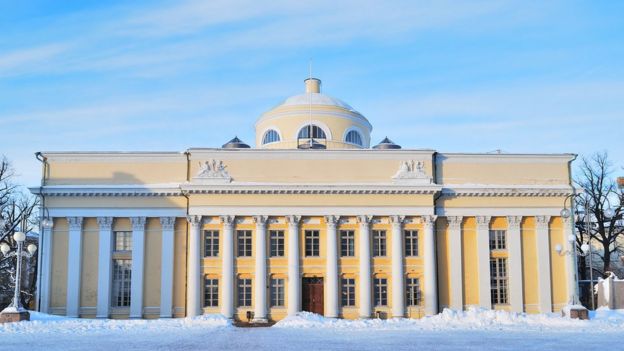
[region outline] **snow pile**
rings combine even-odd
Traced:
[[[614,323],[620,322],[624,324],[624,310],[620,309],[616,310],[612,310],[606,307],[601,307],[594,311],[589,311],[591,319],[608,321]]]
[[[232,326],[232,322],[221,315],[204,315],[192,318],[180,318],[149,320],[122,320],[100,319],[81,319],[56,316],[35,312],[31,312],[31,322],[10,323],[0,324],[0,334],[11,333],[31,334],[34,333],[56,333],[79,334],[108,333],[106,332],[119,331],[130,333],[155,332],[168,332],[181,329],[208,329],[227,328]]]

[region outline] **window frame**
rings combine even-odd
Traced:
[[[132,231],[114,231],[113,234],[113,251],[118,252],[131,252],[132,250]],[[119,234],[122,234],[123,238],[122,239],[121,248],[118,248],[119,242]]]
[[[269,257],[285,257],[285,234],[284,230],[269,230]]]
[[[419,231],[415,229],[406,229],[403,231],[404,239],[404,253],[405,257],[419,257]]]
[[[422,302],[422,292],[420,288],[420,279],[416,277],[406,277],[406,306],[411,307],[421,306]]]
[[[387,257],[387,230],[373,230],[372,233],[373,247],[373,251],[372,253],[373,257]]]
[[[301,128],[300,128],[298,133],[297,134],[297,138],[300,139],[327,139],[327,133],[321,127],[317,125],[312,123],[313,124],[307,124]],[[310,137],[310,129],[311,131],[312,137]]]
[[[263,135],[262,141],[262,145],[265,145],[273,143],[280,142],[281,140],[280,133],[276,130],[271,128],[266,131]],[[267,141],[268,137],[271,136],[271,140]]]
[[[126,308],[130,307],[132,290],[132,259],[113,259],[111,293],[111,302],[110,304],[112,308]]]
[[[214,307],[219,307],[219,279],[212,277],[204,277],[204,296],[203,307],[207,308]]]
[[[253,295],[252,297],[253,291],[253,283],[251,278],[241,278],[239,277],[237,281],[237,307],[241,307],[246,308],[252,307]]]
[[[342,277],[341,280],[341,307],[356,307],[356,291],[355,278],[346,278]]]
[[[507,231],[499,229],[493,229],[489,231],[489,246],[491,251],[500,250],[507,250]]]
[[[270,308],[281,307],[285,307],[285,279],[278,277],[272,277],[270,281]]]
[[[253,257],[253,235],[252,230],[244,229],[236,230],[237,246],[237,257]]]
[[[203,257],[207,257],[211,258],[215,257],[219,257],[220,243],[220,234],[219,230],[210,229],[212,230],[204,230],[203,232],[204,244],[204,248]],[[211,236],[208,239],[208,233]]]
[[[350,129],[345,135],[344,142],[350,144],[360,146],[364,146],[362,135],[356,130],[354,129]],[[349,139],[351,135],[355,135],[355,141],[350,141]]]
[[[355,230],[339,230],[340,244],[340,257],[355,257]]]
[[[304,256],[307,257],[320,257],[320,230],[314,229],[308,229],[304,231],[304,243],[305,241]]]
[[[505,305],[509,303],[509,283],[507,258],[491,257],[490,260],[490,281],[491,301],[492,305]]]
[[[374,289],[373,298],[373,307],[384,307],[388,306],[388,279],[383,277],[375,277],[373,280],[373,291]]]

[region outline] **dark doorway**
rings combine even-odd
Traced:
[[[324,295],[323,278],[318,278],[303,278],[302,285],[302,310],[315,313],[322,315],[324,314]]]

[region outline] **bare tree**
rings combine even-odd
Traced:
[[[602,259],[602,267],[593,267],[595,273],[602,275],[613,270],[612,259],[622,255],[624,250],[620,237],[624,234],[624,229],[620,223],[623,214],[624,196],[618,189],[613,176],[613,169],[606,152],[595,154],[589,158],[583,158],[575,182],[583,190],[576,202],[577,212],[585,214],[582,216],[578,216],[575,224],[578,231],[577,242],[579,247],[591,239],[592,244],[600,246],[600,250],[594,253]],[[579,273],[581,279],[587,279],[588,268],[588,257],[579,256]],[[587,230],[585,208],[587,208],[589,217],[589,231]]]

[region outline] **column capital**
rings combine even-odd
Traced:
[[[434,215],[424,215],[426,216],[421,216],[421,218],[422,222],[426,225],[431,225],[435,224],[435,222],[438,216]]]
[[[285,218],[287,223],[290,225],[297,225],[299,224],[301,220],[301,216],[299,215],[287,215]]]
[[[371,215],[359,215],[355,218],[357,218],[357,222],[362,225],[369,225],[371,222],[373,218],[373,216]]]
[[[486,230],[490,228],[489,227],[491,220],[491,216],[476,216],[477,228],[478,229],[482,230]]]
[[[112,228],[113,221],[113,217],[97,217],[97,221],[100,230],[106,230],[110,231]]]
[[[221,223],[226,226],[233,226],[235,222],[235,216],[229,215],[224,215],[219,217]]]
[[[67,217],[67,219],[70,231],[71,230],[80,230],[82,229],[83,217]]]
[[[202,216],[198,215],[187,215],[186,220],[187,218],[188,223],[192,225],[190,226],[197,226],[201,225],[202,221]]]
[[[446,217],[448,225],[450,229],[454,229],[456,230],[461,229],[461,225],[463,220],[463,216],[448,216]]]
[[[165,230],[173,230],[174,228],[176,218],[174,217],[160,217],[160,221],[162,229]]]
[[[146,217],[131,217],[130,219],[133,230],[144,230],[145,228],[146,221]]]
[[[252,217],[254,222],[257,226],[264,226],[266,225],[268,220],[268,216],[264,215],[257,215]]]
[[[521,222],[522,220],[522,216],[507,216],[507,220],[508,226],[509,229],[513,229],[515,230],[520,229]]]
[[[334,215],[327,215],[326,217],[325,215],[325,220],[328,226],[335,227],[336,227],[339,222],[340,218],[340,216]]]
[[[397,215],[391,215],[393,216],[389,216],[390,222],[393,224],[403,224],[405,220],[405,216]]]
[[[538,215],[540,216],[535,216],[536,223],[536,227],[539,229],[548,229],[549,224],[550,220],[551,217],[547,215]]]

